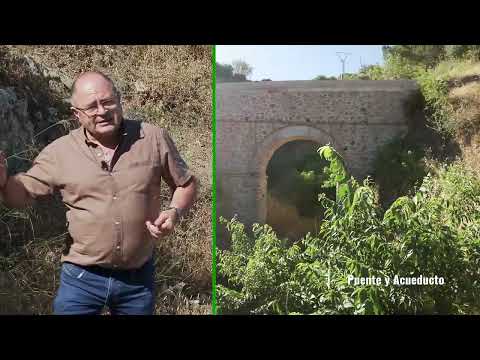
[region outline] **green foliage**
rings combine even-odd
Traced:
[[[381,199],[387,203],[391,199],[395,199],[400,196],[409,195],[413,195],[414,188],[419,185],[427,174],[427,169],[423,160],[425,155],[423,149],[417,146],[408,144],[404,139],[397,138],[378,149],[378,154],[374,164],[375,174],[375,183],[379,186]]]
[[[216,74],[217,78],[229,78],[233,77],[233,66],[229,64],[221,64],[217,62],[216,65]]]
[[[446,78],[434,68],[445,55],[445,50],[440,51],[439,46],[428,46],[396,46],[384,51],[385,61],[382,75],[377,71],[377,79],[381,78],[394,80],[399,79],[409,79],[416,80],[419,85],[422,94],[425,99],[425,112],[429,125],[442,134],[448,136],[452,135],[455,130],[455,125],[452,120],[452,110],[448,100],[448,83]]]
[[[445,49],[446,57],[450,59],[455,59],[476,60],[480,60],[480,45],[445,45]]]
[[[325,192],[327,197],[333,198],[335,192],[330,189],[322,189],[323,181],[325,177],[324,168],[328,163],[320,158],[316,151],[317,146],[313,143],[298,141],[294,141],[284,145],[277,150],[270,161],[267,169],[268,185],[269,192],[278,200],[285,203],[294,205],[298,210],[299,215],[308,217],[321,216],[324,210],[321,206],[317,199],[317,194],[321,192]]]
[[[216,81],[220,83],[225,82],[240,82],[247,81],[246,76],[245,74],[235,73],[234,72],[235,70],[233,65],[216,63]]]
[[[472,74],[472,66],[465,66],[480,59],[480,45],[396,45],[394,46],[384,46],[383,51],[385,63],[383,67],[378,65],[372,65],[364,67],[356,74],[346,74],[346,79],[382,80],[411,79],[417,81],[425,100],[425,112],[428,124],[445,138],[452,137],[460,127],[459,122],[454,119],[454,111],[448,99],[449,88],[452,78],[460,78],[472,75],[477,75],[478,70]],[[445,69],[454,66],[446,72]]]
[[[334,76],[330,76],[330,77],[323,75],[319,75],[317,76],[312,80],[336,80],[338,79]]]
[[[365,80],[382,80],[384,77],[384,70],[382,66],[378,65],[366,65],[368,66],[363,66],[360,70],[358,75],[360,79]]]
[[[442,60],[445,55],[445,45],[396,45],[389,47],[384,47],[384,56],[392,56],[397,58],[401,58],[413,65],[420,65],[426,68],[431,68],[438,64],[439,61]]]
[[[457,59],[461,58],[465,55],[467,51],[469,46],[467,45],[446,45],[445,48],[446,54],[448,58]]]
[[[343,80],[359,80],[360,78],[358,74],[354,73],[344,73],[342,77],[340,78]]]
[[[322,187],[327,188],[335,187],[336,202],[344,204],[345,207],[349,208],[353,201],[354,185],[354,180],[349,176],[343,159],[331,146],[327,145],[326,146],[320,147],[318,151],[320,157],[330,163],[329,167],[325,167],[324,171],[326,178],[322,186]]]
[[[227,223],[232,235],[232,249],[219,252],[218,273],[226,279],[218,285],[219,310],[223,313],[300,314],[373,314],[472,313],[478,306],[479,293],[480,229],[480,182],[474,175],[457,163],[439,169],[435,177],[426,176],[418,192],[411,197],[399,197],[384,214],[375,200],[375,192],[368,180],[361,185],[353,183],[349,190],[353,192],[352,202],[344,201],[346,194],[337,197],[335,201],[323,199],[327,210],[318,234],[310,235],[290,247],[286,247],[269,226],[254,225],[252,238],[246,235],[243,226],[235,219]],[[340,159],[333,149],[325,146],[320,154],[331,161],[329,183],[336,186],[350,182]],[[403,286],[393,283],[395,277],[442,277],[445,284]],[[382,285],[354,284],[349,277],[380,277]],[[386,286],[384,278],[388,278],[392,281]]]
[[[426,106],[425,113],[430,123],[439,133],[452,135],[455,130],[455,125],[452,120],[452,110],[448,100],[448,84],[446,80],[432,71],[419,71],[416,78],[424,97]]]
[[[412,64],[408,59],[390,54],[388,54],[385,59],[384,72],[385,79],[391,80],[404,79],[415,79],[418,73],[422,68],[416,64]]]
[[[343,80],[382,80],[384,77],[384,69],[379,65],[369,65],[361,67],[361,68],[358,73],[347,73],[343,74]]]

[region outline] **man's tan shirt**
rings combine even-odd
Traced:
[[[161,178],[173,189],[188,182],[192,175],[176,148],[171,138],[165,130],[146,123],[129,120],[124,120],[121,130],[122,139],[109,165],[104,162],[102,149],[89,140],[83,127],[74,130],[45,147],[35,160],[30,171],[16,175],[33,198],[51,194],[56,190],[60,191],[64,203],[68,209],[67,213],[68,229],[73,241],[68,254],[62,256],[62,261],[68,261],[81,265],[98,265],[109,268],[127,269],[140,268],[152,255],[154,240],[146,229],[145,221],[156,219],[161,209],[160,192]]]

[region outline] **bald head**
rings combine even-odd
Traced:
[[[72,86],[72,90],[71,101],[73,114],[83,126],[95,139],[108,143],[117,139],[118,130],[123,120],[123,112],[119,95],[111,79],[101,72],[94,71],[83,73],[77,77]]]
[[[94,87],[99,85],[103,87],[109,87],[114,95],[119,97],[119,93],[115,86],[113,82],[108,76],[103,73],[99,71],[89,71],[80,74],[74,81],[71,88],[71,102],[73,106],[78,106],[78,94],[87,91],[87,92]]]

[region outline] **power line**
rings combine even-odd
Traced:
[[[336,53],[340,60],[342,64],[342,69],[341,80],[343,80],[345,72],[345,64],[346,60],[349,55],[353,55],[351,53],[341,52],[336,52]]]

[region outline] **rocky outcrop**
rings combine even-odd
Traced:
[[[73,79],[63,73],[57,69],[52,69],[38,62],[34,58],[27,56],[23,56],[24,59],[33,75],[40,76],[47,78],[49,82],[49,86],[60,93],[64,92],[68,92],[73,84]]]
[[[15,165],[23,163],[25,167],[28,163],[25,159],[30,159],[47,144],[65,133],[63,125],[69,123],[69,113],[66,104],[67,85],[71,84],[71,80],[55,71],[39,64],[29,57],[10,57],[4,59],[0,58],[7,65],[2,70],[2,81],[0,85],[0,150],[5,152]]]
[[[0,148],[5,151],[16,150],[26,146],[26,144],[31,142],[34,136],[34,126],[31,120],[28,110],[28,103],[27,99],[19,99],[13,87],[9,87],[7,88],[0,88]]]

